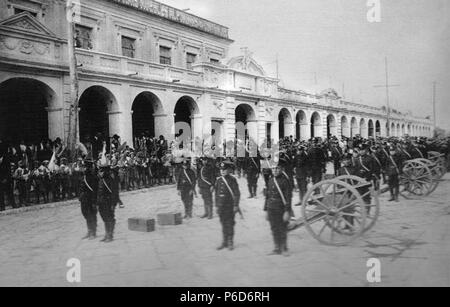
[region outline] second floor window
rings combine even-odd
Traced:
[[[125,36],[122,36],[122,55],[126,57],[134,58],[135,57],[136,49],[135,44],[136,40]]]
[[[160,46],[160,64],[167,65],[171,65],[171,48],[163,46]]]
[[[196,56],[197,58],[196,54],[188,53],[186,55],[186,65],[187,69],[192,69],[192,63],[193,65],[196,61]]]
[[[92,41],[91,36],[92,38],[92,30],[91,28],[79,25],[75,25],[75,44],[77,48],[80,48],[89,50],[93,49]]]

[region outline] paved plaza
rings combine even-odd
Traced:
[[[216,216],[213,220],[204,220],[198,217],[204,213],[201,199],[195,199],[194,218],[178,226],[158,226],[154,233],[141,233],[128,231],[127,219],[131,217],[153,217],[162,212],[182,212],[182,206],[174,186],[166,186],[124,194],[122,198],[127,208],[116,210],[117,219],[116,238],[110,245],[99,242],[103,235],[103,224],[99,216],[99,239],[91,241],[81,240],[86,231],[78,202],[62,204],[43,209],[0,216],[0,286],[186,286],[190,287],[205,286],[382,286],[450,286],[450,176],[447,175],[433,194],[420,201],[409,201],[402,199],[400,203],[387,203],[388,194],[381,196],[381,215],[374,229],[348,247],[326,247],[311,237],[305,229],[297,229],[289,234],[290,257],[267,255],[272,249],[271,233],[263,211],[263,198],[261,190],[257,199],[247,200],[247,189],[244,180],[239,180],[243,198],[241,204],[245,219],[237,218],[235,251],[215,251],[221,240],[220,222]],[[67,261],[72,258],[81,260],[81,283],[71,284],[66,281]],[[381,283],[371,285],[367,280],[367,261],[371,258],[378,258],[381,262]]]

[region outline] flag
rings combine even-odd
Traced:
[[[48,166],[48,168],[51,172],[55,171],[56,167],[56,152],[57,151],[53,150],[53,154]]]

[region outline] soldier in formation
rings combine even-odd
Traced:
[[[240,210],[239,206],[240,202],[240,191],[237,179],[233,176],[231,174],[233,170],[233,163],[227,162],[222,162],[220,165],[221,176],[217,178],[215,185],[215,199],[218,216],[219,215],[222,228],[223,240],[221,245],[216,249],[221,250],[227,248],[230,250],[234,250],[234,236],[235,216]]]

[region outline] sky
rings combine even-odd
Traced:
[[[385,57],[388,61],[389,83],[397,86],[390,88],[391,107],[402,112],[410,112],[419,117],[433,116],[433,82],[436,82],[436,119],[439,127],[450,130],[450,77],[450,0],[380,0],[381,22],[371,23],[367,20],[368,0],[159,0],[164,3],[180,9],[189,9],[191,13],[229,27],[229,37],[235,41],[230,50],[230,56],[242,55],[241,47],[248,47],[256,61],[260,62],[269,76],[276,76],[276,59],[278,55],[280,85],[290,89],[319,93],[323,90],[332,87],[347,100],[379,107],[386,105],[386,90],[374,86],[386,84]]]

